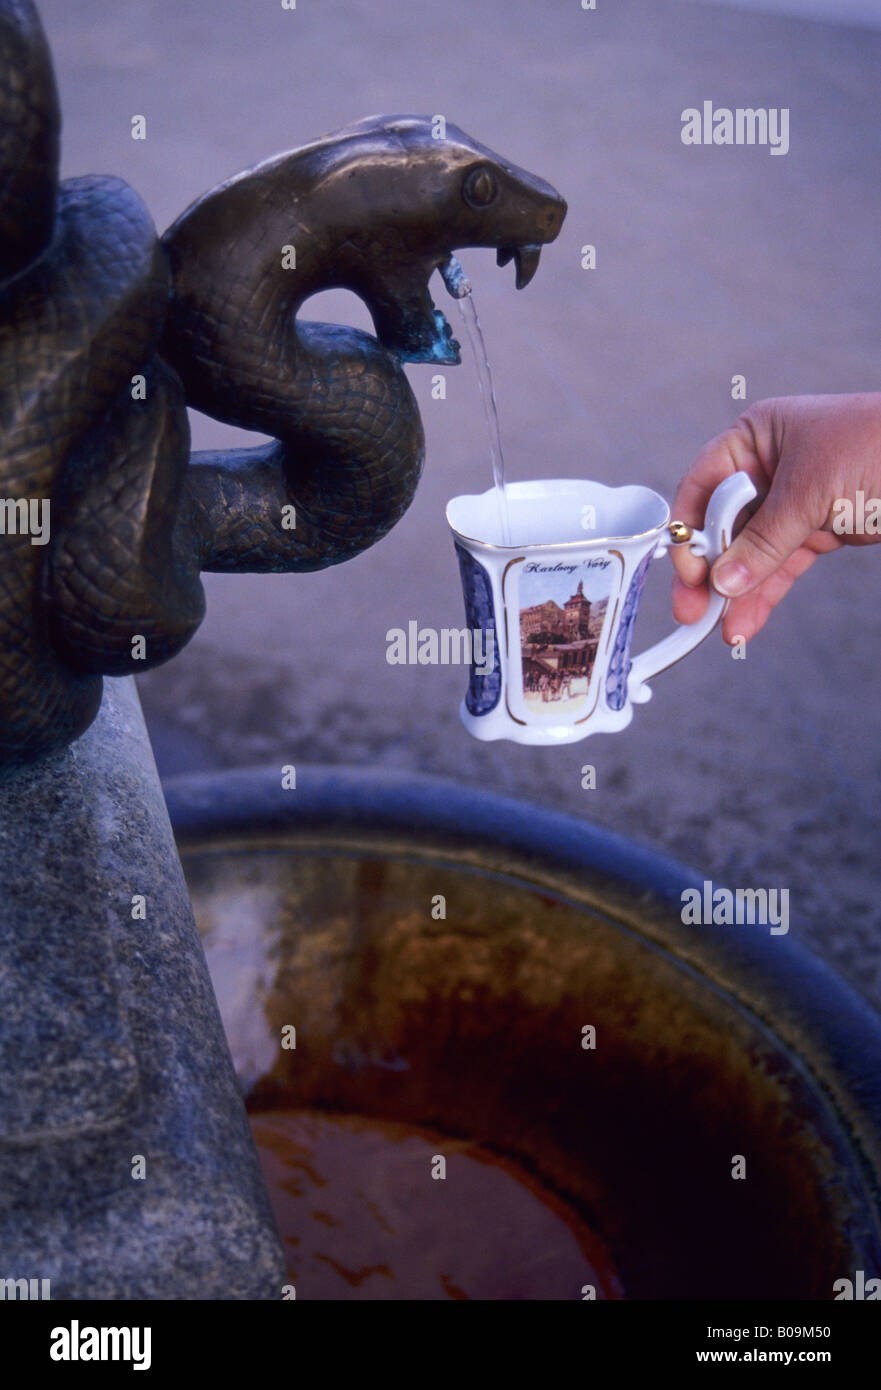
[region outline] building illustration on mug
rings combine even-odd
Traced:
[[[522,574],[520,585],[520,635],[524,701],[531,712],[558,716],[562,709],[572,713],[586,700],[608,607],[609,577],[604,571],[588,573],[588,584],[592,591],[591,598],[585,594],[583,577],[572,592],[572,574],[556,575],[545,571]]]

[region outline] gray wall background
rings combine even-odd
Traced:
[[[440,112],[498,151],[554,182],[569,200],[568,224],[522,295],[486,251],[466,255],[496,378],[510,476],[590,476],[609,483],[639,480],[669,495],[699,446],[737,416],[729,379],[745,373],[750,397],[881,388],[881,34],[877,30],[676,0],[603,0],[589,13],[575,0],[407,0],[301,0],[291,13],[274,0],[43,0],[41,10],[57,64],[65,120],[63,173],[117,172],[144,195],[160,231],[198,194],[241,168],[361,116],[382,111]],[[655,697],[626,732],[558,750],[472,742],[457,720],[465,676],[459,668],[388,666],[385,632],[412,619],[434,628],[462,623],[457,571],[443,516],[446,498],[490,485],[487,447],[472,363],[448,371],[446,401],[431,401],[428,368],[409,368],[429,437],[426,476],[411,511],[385,541],[347,566],[312,576],[206,576],[209,614],[194,642],[175,662],[139,682],[162,771],[323,760],[432,771],[580,814],[673,852],[727,885],[790,887],[793,933],[842,969],[876,1004],[881,1002],[881,915],[876,841],[881,761],[879,554],[872,550],[828,556],[802,581],[738,663],[717,637],[655,683]],[[758,148],[689,149],[680,144],[680,112],[708,97],[717,105],[789,106],[792,146],[785,159]],[[635,646],[645,645],[669,627],[669,577],[660,561],[651,579]],[[313,302],[314,315],[370,324],[356,302],[337,294]],[[242,434],[194,416],[196,447],[243,441]],[[825,16],[878,20],[877,4],[823,2]],[[579,250],[586,241],[598,245],[598,269],[584,273]],[[132,114],[147,114],[147,142],[130,140]],[[596,765],[598,790],[581,790],[581,765]],[[775,8],[820,11],[816,0],[782,0]]]

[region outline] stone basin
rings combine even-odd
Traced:
[[[881,1274],[881,1025],[870,1007],[792,939],[761,926],[685,926],[680,917],[682,890],[703,883],[699,873],[582,821],[440,780],[333,767],[297,769],[296,789],[284,790],[279,768],[173,778],[164,784],[199,928],[299,1297],[423,1298],[832,1299],[836,1280]]]

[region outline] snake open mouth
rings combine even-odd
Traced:
[[[445,316],[428,294],[427,299],[430,318],[430,329],[426,337],[423,330],[422,344],[418,358],[408,353],[409,360],[431,361],[450,364],[460,362],[460,347]],[[526,287],[532,280],[538,268],[542,246],[536,242],[517,245],[504,245],[497,249],[497,264],[503,267],[513,260],[515,265],[515,283],[518,290]],[[455,299],[459,300],[471,294],[471,286],[457,257],[451,253],[437,268],[448,292]]]
[[[498,248],[496,258],[498,266],[503,267],[513,259],[516,273],[515,282],[517,289],[523,289],[531,282],[538,268],[542,247],[539,243],[516,245],[506,245]],[[471,287],[456,256],[452,255],[438,268],[448,291],[453,298],[461,298],[471,292]]]

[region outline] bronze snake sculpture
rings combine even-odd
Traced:
[[[59,113],[50,53],[31,0],[0,0],[0,521],[0,768],[12,768],[65,745],[88,727],[101,703],[101,676],[137,672],[174,656],[191,637],[205,613],[200,571],[299,571],[337,564],[372,545],[396,523],[412,500],[423,463],[425,437],[402,362],[458,363],[458,345],[429,295],[428,278],[462,246],[496,247],[500,264],[515,259],[518,288],[532,278],[541,245],[558,235],[566,206],[555,190],[448,125],[442,139],[431,117],[370,118],[237,175],[194,203],[159,241],[141,198],[122,179],[98,175],[58,181]],[[304,300],[330,286],[351,289],[366,302],[377,334],[296,319]],[[251,449],[190,453],[187,404],[228,423],[269,434],[274,442]],[[26,531],[27,508],[34,499],[51,500],[51,539],[43,547]]]

